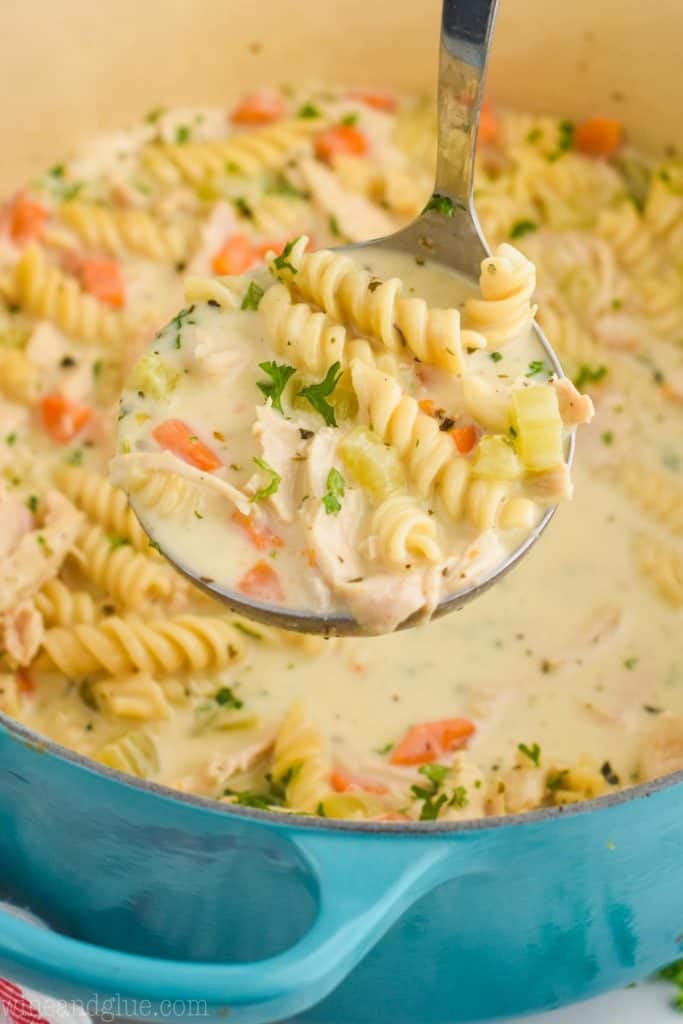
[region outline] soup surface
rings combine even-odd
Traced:
[[[512,246],[504,245],[482,263],[481,292],[445,268],[407,254],[368,250],[361,260],[328,250],[306,254],[306,237],[290,242],[265,272],[246,277],[189,281],[190,304],[157,336],[128,379],[119,414],[120,451],[111,468],[162,551],[205,583],[265,604],[325,615],[349,611],[367,633],[389,632],[411,615],[429,616],[441,598],[479,583],[501,566],[540,521],[544,508],[572,494],[563,441],[570,427],[593,416],[592,402],[568,381],[555,379],[531,325],[534,266]]]
[[[538,319],[578,387],[591,390],[598,414],[580,441],[574,473],[576,494],[516,571],[462,612],[418,629],[380,638],[330,641],[279,633],[239,619],[191,588],[158,555],[107,472],[116,448],[118,402],[123,380],[156,331],[183,306],[184,278],[246,273],[301,231],[319,247],[388,233],[420,210],[431,192],[435,118],[427,104],[376,92],[286,91],[251,96],[230,109],[154,111],[133,130],[96,140],[16,193],[2,209],[0,243],[0,470],[0,611],[2,618],[0,709],[49,737],[117,769],[221,800],[332,816],[421,819],[475,817],[585,799],[683,767],[683,654],[680,639],[683,576],[681,477],[683,174],[675,160],[659,163],[623,146],[602,156],[594,132],[558,119],[488,111],[474,199],[490,242],[512,241],[538,266]]]

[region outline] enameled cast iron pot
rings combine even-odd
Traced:
[[[582,805],[510,818],[451,825],[349,824],[231,808],[118,776],[37,737],[0,714],[0,896],[31,910],[53,927],[51,932],[0,912],[0,972],[48,992],[82,1001],[105,1015],[229,1020],[242,1024],[291,1019],[330,1024],[454,1024],[558,1006],[631,982],[679,955],[683,944],[683,774]],[[0,50],[3,151],[0,190],[9,189],[81,137],[129,122],[140,114],[140,105],[222,102],[237,90],[271,81],[320,79],[417,89],[432,81],[438,0],[365,3],[361,0],[261,0],[257,5],[228,0],[118,0],[116,9],[84,0],[24,0],[4,5]],[[634,139],[650,146],[665,144],[683,103],[683,84],[675,42],[683,32],[681,0],[660,0],[648,19],[639,0],[503,1],[491,74],[494,93],[527,108],[581,116],[598,110],[623,116]]]

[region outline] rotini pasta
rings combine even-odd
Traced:
[[[18,403],[29,405],[35,404],[40,394],[40,374],[38,369],[28,358],[24,352],[18,349],[0,349],[0,389],[6,398]]]
[[[60,580],[56,578],[47,582],[36,596],[35,603],[36,607],[41,614],[46,626],[71,626],[81,624],[93,624],[100,616],[96,601],[88,591],[80,590],[73,590]]]
[[[272,767],[273,782],[284,790],[286,806],[296,811],[315,813],[321,803],[330,792],[329,779],[331,764],[324,737],[321,733],[308,719],[301,703],[297,701],[289,710],[279,729],[275,742]]]
[[[118,536],[107,534],[98,524],[87,524],[78,537],[72,554],[82,573],[113,596],[118,601],[130,608],[136,608],[153,598],[164,599],[170,597],[177,585],[174,577],[166,566],[134,550],[127,541]]]
[[[56,481],[63,492],[94,522],[123,541],[127,541],[138,550],[150,552],[149,540],[128,503],[127,496],[122,489],[111,484],[107,477],[92,470],[67,465],[59,467],[56,473]]]
[[[189,245],[188,233],[176,224],[163,224],[147,210],[142,209],[112,208],[102,205],[73,200],[62,204],[59,210],[60,219],[70,228],[91,248],[104,250],[116,256],[129,251],[157,261],[175,263],[186,258]]]
[[[463,316],[464,322],[469,328],[485,336],[490,346],[494,348],[508,342],[528,328],[536,312],[536,307],[530,304],[535,288],[535,271],[533,266],[519,251],[504,243],[497,248],[493,256],[487,258],[482,262],[480,278],[481,297],[471,297],[466,300]]]

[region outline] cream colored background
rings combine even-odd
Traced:
[[[241,89],[259,83],[321,78],[423,89],[434,87],[439,8],[437,0],[142,0],[119,0],[114,4],[84,0],[3,0],[0,39],[0,104],[3,144],[0,160],[0,188],[7,189],[33,169],[64,154],[80,136],[127,123],[140,113],[159,104],[221,102]],[[683,0],[514,0],[502,0],[491,78],[493,94],[537,110],[557,110],[576,117],[593,111],[622,112],[637,139],[665,145],[679,120],[683,102],[680,44],[683,39]]]

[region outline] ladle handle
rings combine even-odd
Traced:
[[[467,208],[470,203],[473,181],[475,147],[488,57],[498,0],[443,0],[438,89],[438,109],[439,131],[436,192],[450,197],[456,205]]]

